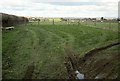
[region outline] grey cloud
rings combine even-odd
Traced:
[[[6,5],[5,7],[1,6],[0,7],[0,11],[4,11],[13,13],[13,14],[15,13],[19,15],[19,14],[22,15],[28,15],[28,16],[30,15],[37,16],[35,15],[42,16],[40,15],[44,16],[48,15],[53,16],[69,16],[67,15],[74,16],[81,16],[85,14],[89,16],[112,16],[116,15],[115,12],[117,13],[116,10],[109,5],[108,4],[110,3],[104,2],[42,2],[39,0],[40,1],[36,0],[29,0],[27,1],[25,2],[27,3],[20,5]],[[80,9],[79,8],[80,6],[84,7]],[[65,7],[67,9],[64,9]],[[86,7],[87,7],[87,8],[83,8]],[[113,12],[115,13],[110,13]],[[63,9],[61,9],[62,7]],[[88,8],[88,10],[86,9]],[[90,8],[92,9],[89,9]]]
[[[100,2],[102,3],[98,2],[46,2],[47,4],[56,5],[69,6],[77,6],[88,5],[92,5],[101,6],[106,3]]]

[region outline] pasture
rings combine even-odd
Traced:
[[[118,31],[118,28],[117,23],[113,23],[110,28],[111,30],[106,29],[110,26],[108,26],[104,25],[107,23],[102,24],[98,23],[97,24],[95,28],[93,25],[85,25],[85,23],[73,23],[67,24],[64,22],[59,22],[55,21],[54,25],[52,20],[51,22],[32,22],[25,25],[20,25],[16,26],[13,30],[8,30],[2,31],[2,39],[3,45],[2,50],[3,78],[8,79],[23,79],[24,77],[36,79],[64,79],[68,78],[68,73],[64,63],[65,62],[68,55],[65,51],[66,46],[67,47],[69,52],[72,50],[75,52],[76,56],[81,57],[79,58],[84,57],[86,53],[95,48],[102,47],[102,46],[110,44],[119,39],[117,29]],[[117,53],[117,47],[112,47],[110,51],[108,48],[108,50],[97,53],[98,55],[95,56],[93,61],[98,61],[104,62],[104,59],[106,59],[110,56]],[[116,78],[116,76],[111,76],[109,71],[107,71],[108,73],[106,78]],[[26,70],[33,70],[35,71],[28,74]],[[88,64],[86,66],[87,71],[89,71],[87,68],[90,67]],[[92,73],[100,73],[100,71],[96,71]],[[113,69],[114,74],[117,75],[115,70]],[[79,69],[85,73],[86,73],[85,70]],[[90,73],[87,75],[90,79],[89,75],[93,75]],[[93,76],[91,77],[94,78],[97,74]],[[102,27],[107,27],[104,29],[100,27]],[[96,64],[92,64],[96,66],[98,65]],[[110,65],[105,68],[112,66]],[[30,74],[31,74],[31,76],[27,76]],[[113,63],[113,64],[116,63],[116,61]],[[90,62],[92,61],[88,61],[86,62]],[[115,64],[115,68],[116,68],[116,64]],[[104,70],[103,75],[105,72]],[[91,68],[92,69],[95,67]]]

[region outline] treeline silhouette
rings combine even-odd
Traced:
[[[24,24],[28,22],[28,19],[25,17],[21,17],[13,15],[2,13],[1,12],[2,17],[1,21],[2,19],[2,27],[7,27],[14,26],[20,24]]]

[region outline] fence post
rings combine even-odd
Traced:
[[[53,20],[53,26],[54,24],[54,18]]]
[[[67,19],[67,23],[69,26],[69,19]]]
[[[111,27],[111,22],[109,20],[109,30]]]
[[[40,22],[40,19],[38,19],[38,26]]]
[[[96,26],[96,19],[94,25]]]
[[[86,26],[87,24],[87,18],[86,20]]]
[[[80,18],[78,21],[78,27],[80,24]]]

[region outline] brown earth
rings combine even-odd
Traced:
[[[33,79],[33,75],[35,67],[34,63],[30,63],[32,64],[28,65],[25,75],[23,79],[23,80],[28,79]]]
[[[96,48],[92,50],[85,54],[86,55],[82,58],[81,59],[80,61],[85,61],[89,58],[93,56],[97,53],[107,49],[112,47],[116,45],[119,45],[120,43],[120,42],[115,42],[117,43],[113,43],[102,47]]]
[[[85,79],[93,79],[97,76],[101,79],[113,79],[117,78],[117,73],[118,63],[117,65],[118,61],[118,52],[115,52],[111,53],[109,57],[107,58],[105,58],[98,60],[95,58],[96,56],[102,53],[103,56],[105,50],[107,50],[107,49],[120,44],[120,42],[116,42],[102,47],[96,48],[92,50],[85,54],[85,56],[81,58],[79,56],[73,49],[68,46],[65,46],[66,57],[65,58],[65,64],[68,74],[68,78],[71,79],[75,79],[75,75],[76,77],[75,72],[76,70],[81,71],[79,72],[85,75]]]

